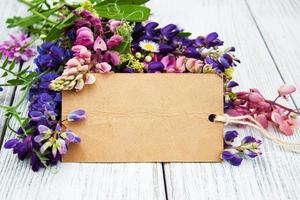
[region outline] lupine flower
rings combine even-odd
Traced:
[[[102,38],[98,36],[94,44],[94,49],[95,51],[99,50],[101,51],[105,51],[107,50],[107,46],[105,42]]]
[[[72,51],[75,57],[79,58],[77,59],[82,59],[86,62],[89,63],[91,60],[91,52],[84,46],[80,45],[76,45],[72,47]]]
[[[204,65],[203,61],[202,61],[198,59],[193,58],[189,58],[186,60],[186,64],[185,65],[187,70],[192,73],[199,73]]]
[[[30,163],[32,167],[33,171],[38,171],[39,168],[44,167],[44,166],[33,150],[34,150],[34,146],[36,146],[36,144],[33,140],[33,136],[31,135],[27,135],[29,136],[26,136],[22,139],[11,139],[5,142],[4,147],[4,148],[9,149],[13,149],[13,153],[18,155],[18,157],[20,160],[24,160],[25,158],[29,156],[31,159]]]
[[[123,22],[122,21],[114,20],[109,20],[109,27],[111,31],[111,32],[116,33],[116,30],[123,25]]]
[[[3,58],[8,58],[9,61],[12,61],[15,57],[16,61],[16,62],[25,61],[27,61],[36,54],[34,49],[29,47],[31,40],[31,38],[26,36],[24,33],[20,32],[15,34],[10,34],[9,39],[4,41],[0,43],[0,52],[3,54]]]
[[[261,124],[263,128],[267,128],[271,124],[275,126],[284,134],[288,136],[293,135],[293,130],[296,126],[296,120],[294,115],[298,115],[298,112],[292,109],[287,108],[284,106],[276,103],[276,100],[281,97],[286,98],[288,94],[296,90],[293,86],[283,86],[278,89],[279,96],[273,101],[265,99],[261,93],[256,89],[252,89],[248,92],[239,92],[234,94],[229,90],[233,95],[230,99],[225,102],[226,106],[226,113],[233,116],[250,115],[254,118]]]
[[[37,66],[38,66],[40,71],[44,71],[48,69],[49,68],[56,70],[64,60],[71,57],[71,53],[70,51],[63,48],[59,47],[61,43],[60,41],[55,42],[57,43],[46,42],[48,43],[43,43],[42,46],[38,47],[38,51],[39,55],[36,57],[34,61]]]
[[[67,153],[67,148],[69,144],[73,142],[78,143],[80,142],[80,138],[73,133],[73,132],[69,130],[62,132],[62,128],[58,123],[57,125],[54,131],[53,131],[49,128],[43,125],[38,126],[38,130],[40,134],[34,137],[34,141],[43,145],[40,147],[40,151],[43,155],[49,148],[54,158],[57,154],[58,153],[62,155]]]
[[[148,65],[147,70],[150,74],[151,73],[162,72],[164,70],[164,66],[163,63],[157,61],[153,61],[155,62],[152,62]]]
[[[67,120],[70,121],[77,121],[82,120],[86,118],[86,114],[85,110],[81,109],[76,109],[78,110],[75,110],[69,113],[67,117]]]
[[[107,42],[108,49],[109,47],[111,50],[111,48],[119,46],[122,41],[123,41],[123,37],[119,35],[116,35],[112,36]]]
[[[294,92],[296,91],[296,87],[292,85],[288,85],[286,84],[282,86],[278,89],[279,96],[286,98],[287,98],[287,95],[289,95]]]
[[[96,64],[95,68],[94,69],[95,72],[102,73],[109,73],[107,72],[111,71],[112,68],[111,65],[110,66],[107,62],[104,62]]]
[[[229,162],[230,164],[235,166],[239,166],[244,158],[254,158],[262,154],[260,150],[261,140],[258,140],[251,136],[247,136],[242,139],[240,145],[237,146],[233,144],[235,139],[239,136],[237,135],[239,135],[237,131],[233,130],[234,131],[227,131],[224,136],[224,140],[225,148],[222,153],[221,156],[222,159]]]
[[[115,51],[106,51],[104,55],[104,59],[103,57],[104,62],[110,63],[115,66],[119,65],[120,63],[120,56],[119,52]]]
[[[77,33],[76,42],[75,42],[77,45],[90,46],[94,44],[94,38],[93,33],[89,28],[85,27],[81,27],[81,28],[77,30],[76,35]]]
[[[205,37],[201,36],[199,37],[195,40],[195,44],[198,46],[205,46],[203,47],[209,48],[215,46],[219,46],[223,45],[223,41],[219,40],[218,38],[218,34],[215,32],[213,32],[209,34]]]
[[[225,149],[222,153],[221,158],[226,161],[228,161],[231,165],[235,166],[239,166],[242,162],[243,160],[244,159],[237,154],[240,152],[234,149]]]
[[[179,30],[177,26],[173,24],[168,24],[170,25],[167,25],[161,29],[161,34],[165,40],[169,40],[176,36],[179,32]]]

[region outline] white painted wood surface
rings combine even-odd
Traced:
[[[226,163],[220,164],[165,164],[166,181],[168,198],[173,199],[281,199],[299,199],[300,195],[299,191],[300,185],[299,155],[283,152],[279,147],[264,139],[264,156],[253,161],[245,161],[241,167],[233,167]],[[279,74],[251,15],[245,1],[225,0],[186,0],[177,2],[159,1],[153,2],[152,7],[154,8],[155,18],[167,25],[171,21],[185,27],[185,29],[195,34],[206,34],[213,31],[217,31],[225,42],[225,45],[232,45],[236,47],[237,51],[237,56],[241,59],[242,63],[236,70],[235,78],[240,84],[240,89],[247,89],[253,87],[258,88],[269,98],[274,98],[276,94],[276,88],[284,83]],[[252,134],[259,137],[258,132],[248,129],[240,130],[241,135],[245,135]],[[262,5],[262,1],[256,1],[257,8]],[[293,40],[288,45],[292,45],[294,38],[287,37],[286,39]],[[288,139],[295,140],[300,136],[294,136]],[[279,27],[276,31],[280,31]]]
[[[253,161],[247,160],[239,167],[233,167],[226,163],[218,164],[203,163],[199,164],[183,163],[143,164],[59,164],[58,173],[54,174],[48,170],[35,173],[31,171],[29,163],[20,161],[9,151],[1,149],[0,156],[0,199],[115,199],[187,199],[300,199],[300,155],[284,152],[280,147],[264,139],[263,150],[265,155]],[[300,43],[299,34],[299,2],[295,0],[269,0],[263,3],[258,0],[239,0],[188,0],[182,1],[168,0],[162,1],[154,0],[148,4],[153,10],[153,18],[164,24],[175,23],[196,35],[217,31],[228,46],[234,45],[237,50],[237,56],[243,61],[236,70],[235,79],[241,84],[239,89],[258,88],[270,99],[276,97],[276,88],[285,82],[296,84],[300,90],[299,52],[297,49]],[[1,5],[0,10],[14,14],[14,10],[11,4],[12,0],[0,0]],[[259,133],[251,129],[239,130],[242,136],[250,134],[259,137]],[[289,138],[291,140],[300,140],[299,133]],[[300,103],[299,92],[294,97],[295,102]],[[4,140],[13,136],[7,132]],[[286,105],[294,106],[292,101]],[[166,187],[167,194],[165,194],[164,183]]]

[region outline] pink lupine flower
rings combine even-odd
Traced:
[[[120,64],[120,56],[118,52],[116,51],[107,51],[106,53],[105,51],[104,57],[104,61],[108,63],[112,63],[115,66]]]
[[[74,58],[72,58],[69,60],[68,61],[66,64],[66,68],[71,68],[80,66],[81,64],[78,59]]]
[[[102,38],[98,36],[96,39],[96,40],[93,47],[96,52],[98,50],[105,51],[107,50],[107,46],[105,42]]]
[[[289,95],[294,92],[296,91],[296,87],[292,85],[288,85],[286,84],[282,86],[278,89],[279,96],[286,98],[287,98],[287,95]]]
[[[88,85],[93,84],[94,84],[96,80],[95,76],[93,74],[87,73],[85,79],[85,84],[90,84]]]
[[[184,56],[177,57],[176,61],[174,56],[164,56],[161,61],[165,67],[166,72],[171,73],[181,73],[185,71],[185,63],[186,57]]]
[[[185,56],[181,56],[177,58],[176,63],[175,71],[173,72],[177,72],[181,73],[185,71],[185,61],[186,57]]]
[[[78,58],[85,60],[86,62],[90,62],[91,58],[91,53],[85,46],[81,45],[76,45],[72,47],[72,49],[74,56],[76,56]]]
[[[169,72],[173,72],[176,66],[176,60],[175,56],[167,55],[169,56],[164,56],[161,60],[161,62],[164,66],[166,71]]]
[[[248,97],[250,101],[250,102],[255,103],[259,103],[264,101],[264,99],[259,93],[255,92],[250,92]]]
[[[104,62],[96,64],[95,68],[95,72],[102,73],[108,73],[111,69],[112,68],[111,65],[110,66],[107,62]]]
[[[203,61],[193,58],[187,58],[186,64],[185,65],[188,71],[192,73],[199,73],[201,69],[201,67],[205,66],[204,65]]]
[[[122,21],[114,20],[109,20],[109,25],[111,32],[116,33],[117,28],[118,28],[123,25],[123,22]]]
[[[293,121],[289,118],[286,115],[282,110],[278,108],[272,112],[271,117],[272,121],[278,126],[280,131],[282,131],[285,135],[289,136],[293,134],[293,132],[292,127],[293,127],[295,122]]]
[[[81,27],[83,28],[78,29],[76,33],[77,33],[76,42],[74,42],[78,45],[88,46],[92,46],[94,43],[94,37],[93,33],[90,29],[86,27]]]
[[[12,61],[15,57],[16,61],[17,62],[24,61],[28,61],[31,57],[35,55],[35,50],[32,48],[28,47],[31,41],[31,38],[26,36],[24,33],[20,32],[21,33],[11,34],[9,37],[9,39],[4,41],[0,43],[0,51],[3,55],[4,58],[8,58],[9,61]]]
[[[268,120],[266,116],[267,115],[261,114],[259,114],[256,118],[256,120],[264,127],[262,128],[267,128],[268,126]]]
[[[67,76],[74,75],[78,74],[79,71],[78,71],[77,67],[74,67],[70,68],[65,68],[62,74],[62,76]]]
[[[109,48],[111,48],[119,46],[122,41],[123,41],[123,37],[119,35],[115,35],[111,37],[107,42],[108,49]]]

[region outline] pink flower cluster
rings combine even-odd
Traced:
[[[36,54],[34,49],[29,47],[31,40],[31,38],[26,36],[24,33],[20,32],[19,33],[13,34],[10,35],[9,39],[0,43],[0,51],[3,55],[6,59],[7,57],[11,62],[15,57],[16,61],[16,62],[25,61],[27,61]]]
[[[252,89],[248,92],[238,92],[236,98],[232,103],[229,109],[227,109],[227,113],[232,116],[251,115],[265,128],[269,127],[269,123],[274,125],[284,134],[288,136],[293,135],[293,130],[297,125],[297,118],[299,114],[299,111],[288,108],[276,102],[279,98],[283,98],[287,99],[290,94],[296,91],[296,87],[288,85],[282,85],[278,90],[278,94],[277,98],[273,101],[265,99],[261,93],[256,89]]]
[[[111,31],[110,32],[109,37],[99,32],[94,32],[88,27],[79,27],[76,31],[76,38],[72,50],[74,57],[69,60],[66,64],[65,68],[62,75],[55,80],[50,87],[55,90],[68,90],[75,89],[78,91],[82,89],[85,84],[93,84],[96,80],[94,76],[89,72],[100,73],[107,73],[111,71],[112,67],[116,66],[120,64],[120,56],[118,52],[113,50],[116,47],[120,45],[123,40],[123,37],[119,35],[115,31],[117,27],[121,25],[121,22],[117,21],[110,21],[109,27]],[[70,86],[67,81],[71,81],[72,83]],[[61,88],[61,84],[65,84],[65,86]],[[76,83],[74,86],[74,81],[72,82],[75,78]]]
[[[171,55],[166,55],[168,56],[164,56],[161,60],[161,63],[164,65],[166,72],[171,73],[173,72],[177,73],[181,73],[185,72],[186,68],[189,72],[194,73],[199,73],[201,69],[204,65],[203,61],[193,58],[187,58],[184,56],[179,56],[176,60],[175,56]]]

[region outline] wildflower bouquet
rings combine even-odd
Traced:
[[[14,17],[7,20],[8,27],[18,27],[22,32],[10,35],[9,39],[0,44],[1,57],[4,61],[1,65],[2,77],[9,77],[2,86],[19,86],[23,91],[23,97],[13,106],[0,106],[6,111],[7,125],[10,130],[16,133],[16,137],[5,142],[4,147],[10,149],[21,159],[30,158],[30,163],[34,172],[43,167],[56,165],[60,160],[62,155],[66,154],[70,143],[80,143],[80,138],[65,126],[64,122],[83,120],[86,116],[85,111],[80,109],[71,112],[66,119],[61,119],[61,90],[75,90],[79,92],[85,87],[97,81],[93,73],[216,73],[224,78],[224,108],[229,115],[237,116],[244,115],[251,115],[266,129],[270,123],[274,125],[286,135],[291,135],[296,124],[296,116],[300,113],[296,110],[290,109],[279,104],[275,101],[281,97],[286,98],[291,93],[295,91],[295,87],[284,85],[279,90],[279,96],[274,101],[266,100],[258,90],[252,89],[248,92],[233,92],[231,89],[239,85],[232,78],[233,71],[240,61],[234,56],[235,47],[225,48],[217,33],[213,32],[205,36],[190,38],[191,34],[174,24],[169,24],[161,28],[157,22],[148,20],[151,10],[143,5],[148,0],[88,0],[81,3],[69,3],[64,0],[49,1],[19,0],[30,8],[31,15],[24,17]],[[237,147],[231,144],[238,134],[235,130],[225,133],[226,148],[222,155],[223,159],[227,160],[234,165],[239,165],[244,157],[255,157],[261,154],[260,149],[261,141],[249,136],[245,137]],[[24,100],[30,100],[28,117],[21,117],[19,107]],[[16,131],[9,124],[13,118],[19,123],[19,127]],[[35,68],[23,67],[34,56]],[[24,63],[20,71],[15,70],[15,63]],[[31,44],[39,44],[37,51],[33,48]]]

